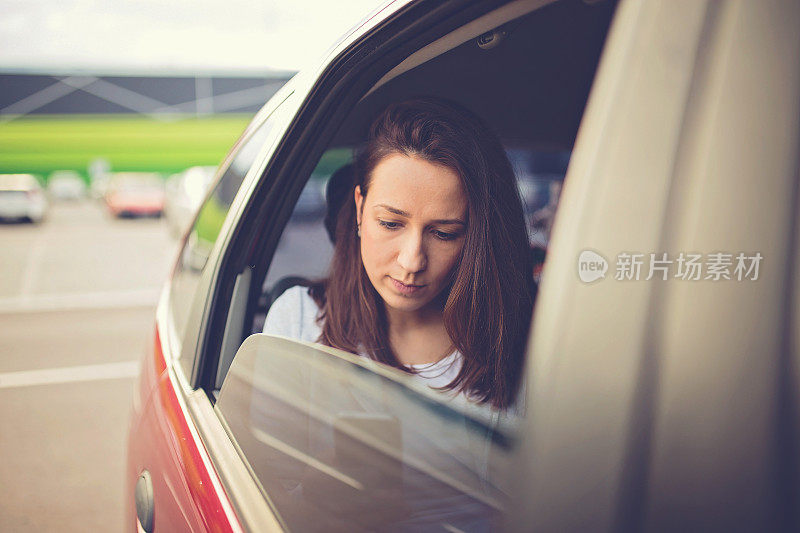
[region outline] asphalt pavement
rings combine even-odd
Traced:
[[[89,201],[53,204],[46,220],[38,225],[0,223],[0,447],[0,531],[122,531],[125,492],[124,465],[127,430],[139,358],[152,338],[155,302],[176,253],[177,242],[170,238],[165,222],[159,219],[116,220],[107,215],[100,204]]]

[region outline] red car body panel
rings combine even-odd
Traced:
[[[144,470],[149,471],[153,482],[154,508],[154,531],[205,531],[226,532],[241,531],[241,527],[216,473],[211,465],[208,453],[196,437],[196,431],[169,371],[162,351],[160,337],[156,328],[154,348],[145,357],[137,390],[139,409],[134,411],[129,434],[127,475],[126,526],[127,531],[138,531],[135,501],[135,482]]]
[[[116,192],[111,194],[105,199],[109,210],[116,216],[121,214],[140,215],[157,215],[163,212],[164,204],[164,194],[161,192],[139,192],[135,193],[123,192]]]

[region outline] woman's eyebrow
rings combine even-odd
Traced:
[[[376,204],[375,207],[382,208],[392,213],[409,218],[411,216],[406,212],[397,208],[395,208],[386,204]],[[433,221],[433,223],[446,225],[449,224],[457,224],[461,225],[466,226],[465,222],[459,219],[438,219]]]
[[[395,208],[386,204],[378,204],[374,207],[380,207],[385,209],[390,212],[401,216],[407,217],[411,216],[406,212],[397,208]]]

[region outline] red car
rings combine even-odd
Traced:
[[[133,216],[159,216],[163,213],[165,198],[165,191],[164,182],[158,174],[141,172],[116,173],[110,180],[104,196],[105,202],[111,214],[116,217]]]
[[[797,1],[722,2],[710,0],[531,1],[418,1],[389,2],[339,41],[316,70],[299,73],[263,107],[229,154],[188,233],[158,307],[151,350],[144,356],[128,441],[126,530],[131,531],[483,531],[710,530],[795,531],[800,530],[798,448],[798,342],[800,289],[798,230],[800,131],[800,5]],[[557,211],[545,235],[531,235],[532,246],[546,253],[528,347],[525,418],[500,420],[419,385],[403,373],[328,347],[260,334],[268,306],[287,288],[325,275],[332,248],[322,212],[312,216],[296,208],[305,183],[320,182],[347,164],[373,114],[388,103],[418,94],[445,95],[482,115],[510,150],[571,155],[566,176],[538,177],[535,168],[519,169],[525,180],[559,182],[558,191],[537,204]],[[699,256],[703,271],[687,277],[685,259]]]

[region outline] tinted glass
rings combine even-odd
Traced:
[[[506,151],[515,173],[527,223],[534,268],[534,280],[539,281],[549,243],[551,231],[571,153],[567,150],[553,150],[525,147],[527,148],[507,148]]]
[[[497,530],[508,492],[501,484],[512,443],[507,427],[515,420],[444,393],[437,392],[411,377],[357,356],[340,356],[286,339],[259,334],[249,337],[239,350],[220,393],[218,407],[267,498],[291,531],[486,531]]]
[[[211,251],[219,236],[223,224],[234,198],[250,168],[273,127],[275,121],[271,117],[256,130],[241,147],[201,207],[181,252],[172,281],[170,297],[170,308],[175,329],[179,336],[183,337],[200,276],[205,268]]]
[[[515,172],[529,230],[532,247],[546,249],[549,242],[550,231],[570,157],[570,152],[566,150],[546,150],[531,148],[507,148],[506,152]]]
[[[334,149],[328,151],[323,155],[298,198],[291,217],[282,235],[265,281],[265,288],[269,288],[284,277],[297,276],[313,279],[324,276],[328,269],[333,247],[332,239],[325,227],[325,217],[335,217],[331,196],[341,191],[331,191],[331,184],[341,189],[349,189],[349,182],[330,183],[331,176],[352,160],[352,152],[348,149]]]
[[[341,148],[326,151],[319,161],[296,202],[292,215],[283,231],[262,287],[262,299],[255,315],[251,332],[258,332],[262,330],[268,307],[285,289],[304,280],[317,280],[327,275],[333,251],[332,226],[335,222],[338,210],[347,195],[352,194],[351,174],[347,174],[352,158],[352,150]]]

